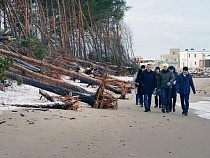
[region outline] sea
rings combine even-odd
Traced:
[[[202,97],[203,100],[196,103],[190,103],[190,108],[195,109],[195,112],[199,117],[207,119],[210,119],[210,97]]]

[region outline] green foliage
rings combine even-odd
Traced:
[[[17,80],[17,85],[19,85],[19,86],[23,84],[23,80],[22,77],[18,77]]]
[[[0,56],[0,82],[3,83],[4,83],[5,79],[5,75],[4,74],[5,70],[8,70],[9,68],[13,63],[13,59],[10,57],[6,57]]]
[[[36,36],[31,35],[29,36],[25,39],[21,40],[20,45],[21,43],[21,46],[26,48],[32,51],[37,59],[43,60],[42,59],[44,58],[45,52],[45,48],[43,44],[41,42]]]
[[[125,12],[131,7],[126,6],[126,1],[124,0],[89,0],[87,4],[87,1],[82,0],[82,9],[85,14],[86,17],[88,17],[87,7],[89,4],[89,10],[92,16],[93,16],[92,18],[94,22],[98,22],[107,21],[107,19],[113,22],[115,22],[123,19]],[[88,19],[90,18],[85,18]]]

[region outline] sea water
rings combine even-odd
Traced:
[[[206,100],[204,101],[200,101],[196,103],[190,103],[190,108],[197,110],[195,112],[199,117],[203,118],[210,119],[210,97],[206,97],[202,99]]]
[[[207,119],[210,119],[210,97],[202,97],[202,101],[201,101],[194,103],[190,102],[190,106],[189,107],[190,109],[194,109],[195,111],[195,115],[196,113],[199,117]],[[178,104],[176,105],[181,106],[181,103],[179,102],[176,103]]]

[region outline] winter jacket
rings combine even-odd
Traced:
[[[137,76],[138,72],[137,71],[134,75],[133,79],[130,86],[133,87],[131,86],[136,85],[136,83]],[[138,88],[139,87],[135,86],[134,92],[136,93],[134,94],[138,94]]]
[[[161,69],[160,76],[160,83],[159,87],[164,88],[172,88],[172,85],[174,80],[174,76],[172,72],[168,69],[166,71],[163,69],[162,71]],[[167,85],[168,82],[170,82],[170,85]]]
[[[145,71],[142,72],[140,76],[140,82],[142,86],[142,90],[143,94],[151,95],[153,92],[153,91],[157,86],[157,82],[155,72],[151,70],[149,73],[146,69]]]
[[[140,77],[143,71],[140,69],[139,70],[137,74],[137,77],[135,81],[137,84],[138,82],[138,87],[137,94],[140,94],[141,96],[142,92],[142,85],[140,81]]]
[[[174,80],[172,85],[172,89],[176,89],[176,84],[178,76],[178,73],[177,72],[173,72],[174,76]]]
[[[157,88],[156,92],[156,96],[157,94],[158,96],[162,94],[161,93],[160,88],[161,90],[160,83],[160,73],[156,74],[158,73],[154,74],[156,75],[156,83],[157,87],[155,88]]]
[[[193,93],[195,93],[195,88],[192,77],[189,73],[186,75],[185,76],[182,72],[179,76],[178,74],[176,85],[178,94],[179,93],[185,94],[189,94],[190,92],[190,86],[192,89]]]

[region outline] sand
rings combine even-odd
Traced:
[[[0,115],[0,122],[4,120],[5,123],[0,124],[0,157],[3,158],[182,158],[210,158],[210,152],[209,148],[210,144],[210,139],[209,135],[210,127],[210,120],[199,118],[191,108],[188,117],[182,115],[180,106],[175,113],[164,114],[160,112],[160,109],[152,108],[152,112],[145,113],[143,108],[135,105],[135,99],[133,94],[130,100],[119,100],[119,110],[111,110],[93,109],[84,104],[82,112],[69,111],[63,110],[54,110],[42,111],[38,110],[21,108],[16,110],[17,112],[8,111]],[[197,89],[204,89],[208,91],[207,94],[200,92],[195,95],[191,94],[190,102],[198,102],[203,96],[210,97],[210,88],[205,84],[209,83],[210,79],[195,79]],[[153,102],[152,107],[155,106]]]

